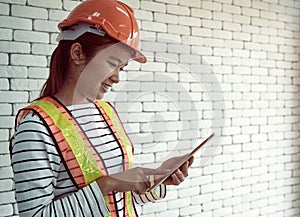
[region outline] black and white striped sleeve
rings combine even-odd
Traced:
[[[108,207],[107,207],[103,196],[96,182],[94,182],[79,190],[74,186],[66,188],[65,194],[61,194],[62,190],[57,188],[58,182],[62,182],[57,178],[62,171],[66,173],[63,163],[52,138],[40,118],[36,115],[29,112],[21,121],[17,128],[12,141],[11,154],[12,165],[14,173],[16,196],[20,217],[33,216],[68,216],[84,217],[91,216],[106,216],[110,214]],[[61,191],[58,198],[57,191]],[[71,183],[70,180],[66,179],[66,182]]]
[[[162,199],[166,196],[166,186],[164,184],[160,184],[162,185],[159,185],[154,189],[144,194],[139,195],[132,192],[134,200],[136,204],[143,204],[156,201]]]

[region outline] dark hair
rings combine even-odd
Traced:
[[[65,41],[67,40],[60,41],[58,45],[52,54],[50,64],[50,71],[49,76],[47,80],[43,86],[40,94],[40,98],[47,96],[52,96],[56,94],[60,89],[67,78],[68,77],[70,60],[70,49],[72,45],[77,42],[81,44],[83,53],[87,56],[87,62],[93,58],[102,46],[113,43],[117,43],[118,41],[110,37],[106,36],[100,36],[90,33],[86,33],[81,36],[75,40],[71,41]]]

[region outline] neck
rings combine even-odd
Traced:
[[[76,90],[75,86],[71,83],[66,82],[61,89],[56,95],[55,93],[55,97],[66,106],[80,104],[89,103],[89,102],[84,95],[81,94],[77,91]]]

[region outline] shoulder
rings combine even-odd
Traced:
[[[50,133],[47,125],[39,115],[39,114],[34,111],[27,111],[26,114],[21,117],[16,126],[14,134],[12,138],[12,148],[15,149],[21,149],[25,148],[26,149],[32,147],[32,146],[41,148],[42,145],[43,147],[44,148],[50,148],[49,145],[52,146],[51,149],[55,148],[54,142]]]

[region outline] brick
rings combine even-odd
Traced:
[[[135,12],[135,16],[137,20],[146,20],[153,21],[153,13],[150,11],[142,10],[138,10],[136,11]],[[157,13],[156,11],[155,13]]]
[[[192,0],[179,0],[179,5],[188,6],[192,8],[200,8],[201,4],[199,1],[195,0],[191,1]]]
[[[27,67],[11,66],[2,66],[0,72],[0,77],[5,77],[3,78],[9,77],[7,78],[16,77],[27,77],[28,73],[28,71]]]
[[[1,192],[0,203],[1,204],[5,204],[14,203],[15,201],[15,193],[11,191],[12,192]],[[1,205],[0,207],[2,207]]]
[[[161,3],[154,2],[148,1],[142,1],[141,4],[141,9],[153,11],[165,13],[166,11],[166,5]]]
[[[201,25],[201,20],[200,18],[196,18],[183,16],[179,16],[179,24],[184,26],[188,26],[192,27],[190,26],[200,27]]]
[[[1,114],[4,115],[12,115],[12,105],[7,103],[3,104],[5,103],[2,104],[1,102],[0,106]]]
[[[1,0],[1,2],[6,3],[14,4],[25,5],[26,4],[26,0]]]
[[[232,40],[225,40],[224,42],[224,46],[222,47],[229,48],[243,48],[243,46],[244,46],[242,41]]]
[[[223,28],[224,30],[237,31],[241,31],[242,27],[242,25],[237,23],[235,23],[224,21],[223,24]]]
[[[126,0],[121,1],[131,6],[132,7],[138,9],[136,8],[140,8],[140,1],[136,1]]]
[[[293,6],[291,7],[287,7],[286,12],[286,13],[290,15],[297,16],[299,15],[299,10],[297,9]]]
[[[207,28],[198,28],[192,27],[192,35],[207,37],[212,37],[212,30]]]
[[[13,37],[13,33],[12,29],[0,29],[0,40],[9,41],[11,41]],[[1,48],[2,50],[2,45]]]
[[[161,22],[161,23],[165,23],[178,24],[178,20],[179,20],[177,15],[167,14],[166,14],[155,12],[154,15],[154,21]]]
[[[180,57],[180,62],[184,64],[185,63],[200,63],[201,61],[201,57],[197,55],[183,54],[179,55]]]
[[[212,19],[212,12],[209,10],[194,8],[193,9],[192,7],[191,12],[192,17],[198,17],[208,19]]]
[[[211,10],[214,11],[221,11],[222,7],[222,4],[214,2],[206,1],[202,1],[202,8],[205,9]]]
[[[0,144],[0,153],[4,155],[7,155],[9,152],[9,145],[8,140],[4,141],[1,141]],[[5,168],[9,168],[10,166],[6,167],[1,167],[1,169],[5,170]],[[12,175],[11,177],[13,177]]]
[[[48,17],[48,13],[46,9],[39,8],[35,7],[22,6],[16,5],[12,5],[11,12],[12,12],[12,16],[17,17],[31,18],[38,19],[47,19]]]
[[[13,126],[14,126],[14,117],[10,116],[0,116],[0,120],[1,120],[0,124],[0,128],[9,128]],[[2,97],[3,96],[0,96],[0,100]]]
[[[28,43],[19,42],[9,41],[4,41],[0,42],[1,51],[3,52],[12,53],[30,53],[30,44]]]
[[[167,5],[167,14],[173,14],[180,15],[189,16],[190,14],[190,9],[187,7],[175,5]]]
[[[199,212],[200,209],[201,211],[201,205],[199,204],[197,205],[191,206],[191,205],[181,208],[180,209],[180,215],[175,215],[178,216],[182,216],[187,215],[198,214]],[[175,216],[174,214],[173,216]]]
[[[9,80],[7,79],[0,79],[0,90],[8,90],[10,85],[9,84]]]
[[[202,26],[205,28],[220,29],[222,28],[222,22],[217,20],[211,20],[203,19],[202,22]]]
[[[50,9],[49,14],[49,16],[48,14],[50,20],[61,22],[62,20],[66,19],[66,18],[69,14],[69,12],[60,10]]]
[[[62,2],[59,0],[54,0],[50,1],[44,0],[28,0],[27,3],[30,6],[32,6],[44,8],[50,8],[61,9],[62,7]]]
[[[80,2],[76,1],[63,1],[63,9],[69,11],[73,10],[74,8],[80,4]]]
[[[0,155],[0,161],[1,159],[0,164],[0,168],[10,166],[11,162],[10,159],[10,155],[8,154],[4,154],[6,155]],[[1,197],[0,199],[0,205],[1,203]],[[1,119],[4,117],[0,117]],[[1,122],[3,121],[1,121],[0,124],[2,124]],[[12,124],[11,126],[13,126]]]
[[[241,14],[241,7],[229,4],[224,4],[222,8],[222,11],[226,13]]]
[[[9,57],[8,54],[6,54],[0,53],[0,65],[8,65],[9,61]]]
[[[161,211],[159,215],[164,216],[179,216],[179,210],[177,209],[172,209],[174,210]]]
[[[53,32],[57,33],[58,31],[57,23],[56,21],[42,20],[34,20],[33,23],[33,29],[40,32],[45,32],[50,33],[48,32]]]
[[[231,216],[232,216],[233,210],[232,212],[232,207],[223,207],[225,208],[221,208],[219,209],[213,210],[213,216],[219,217],[222,216],[226,215]]]
[[[179,0],[156,0],[157,2],[161,2],[171,4],[175,4],[175,5],[179,4]]]
[[[264,11],[265,10],[267,9],[269,4],[261,1],[255,1],[253,2],[252,3],[252,8],[260,9]]]
[[[0,15],[9,15],[10,10],[9,5],[0,3]]]
[[[219,182],[217,183],[207,184],[203,184],[201,188],[201,194],[205,194],[218,191],[221,190],[221,183]]]
[[[144,21],[142,23],[142,28],[140,29],[148,31],[161,32],[166,32],[167,30],[167,25],[163,23],[154,22]]]
[[[159,213],[163,211],[166,211],[167,209],[167,204],[166,202],[162,202],[161,201],[160,206],[156,206],[158,205],[154,203],[147,204],[150,206],[147,206],[143,207],[143,213],[146,214],[155,212],[159,212]]]
[[[11,102],[9,103],[19,102],[23,102],[28,100],[28,93],[24,92],[10,91],[1,91],[0,94],[0,102],[6,102],[4,103]],[[13,126],[12,124],[11,126]]]
[[[170,53],[188,53],[186,54],[190,53],[190,46],[186,45],[174,44],[168,44],[167,51]]]
[[[167,204],[167,208],[171,210],[176,208],[180,208],[189,206],[190,204],[190,199],[188,198],[181,198],[183,199],[178,199],[170,201]]]
[[[13,183],[12,179],[3,179],[5,180],[0,180],[0,187],[1,191],[11,191],[13,188]]]
[[[5,216],[13,216],[14,212],[13,214],[14,211],[13,206],[12,204],[6,204],[2,205],[2,204],[0,201],[1,206],[0,204],[1,214],[3,214]],[[4,193],[1,193],[1,197],[4,198],[5,195],[6,197],[6,193],[4,196]]]
[[[232,39],[232,32],[223,30],[213,30],[213,37],[215,38],[228,39]]]
[[[213,54],[217,56],[232,56],[232,52],[231,49],[225,48],[214,48],[213,50]]]
[[[32,47],[32,54],[42,55],[49,56],[52,54],[56,47],[56,45],[44,44],[33,44]]]
[[[157,33],[157,42],[169,43],[173,43],[178,44],[176,43],[181,43],[181,37],[178,35],[171,34],[165,33]]]
[[[209,201],[211,202],[204,203],[203,206],[203,211],[211,210],[215,210],[221,208],[222,206],[222,202],[220,201]]]
[[[42,56],[32,55],[23,55],[17,54],[19,55],[13,54],[11,56],[11,60],[12,64],[17,65],[24,66],[28,66],[29,63],[30,65],[31,66],[47,66],[47,62],[46,57]]]
[[[20,18],[14,17],[0,16],[0,27],[8,28],[19,29],[28,30],[32,30],[32,21],[29,19]]]
[[[166,87],[165,83],[159,82],[153,82],[147,81],[149,82],[143,82],[142,87],[141,85],[141,90],[144,91],[149,91],[153,90],[158,91],[165,91]]]
[[[228,13],[220,12],[213,12],[213,18],[214,20],[218,20],[232,22],[232,15]]]
[[[190,28],[186,26],[182,26],[170,24],[167,27],[167,32],[173,34],[186,35],[190,35]]]
[[[46,33],[38,32],[26,31],[16,30],[14,33],[14,38],[16,41],[29,42],[45,43],[49,43],[49,35]]]
[[[3,129],[1,129],[0,132],[0,141],[4,141],[5,142],[9,140],[9,130]],[[1,109],[1,105],[0,107]]]
[[[250,41],[251,40],[251,36],[250,33],[238,32],[234,32],[233,35],[233,39],[238,40],[246,41]]]

